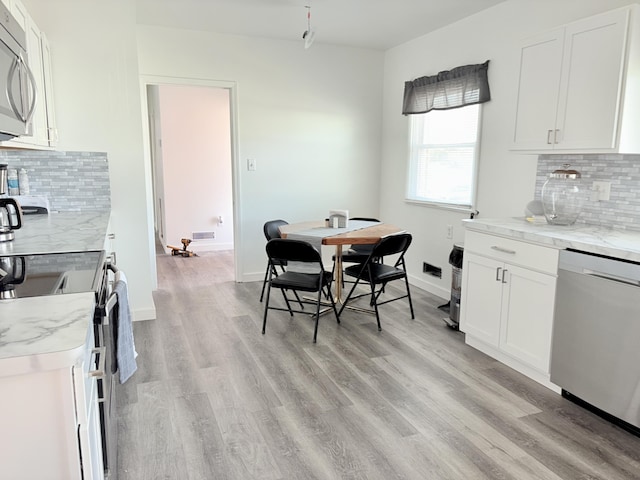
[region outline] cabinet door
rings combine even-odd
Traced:
[[[51,55],[50,46],[47,38],[42,31],[40,37],[42,55],[43,77],[44,88],[43,95],[44,104],[46,111],[46,118],[47,132],[46,137],[48,141],[48,145],[52,147],[56,146],[58,141],[58,134],[55,114],[53,94],[53,88],[51,62]]]
[[[502,290],[501,276],[503,264],[494,260],[465,251],[463,265],[463,277],[461,293],[461,307],[460,330],[492,346],[498,346],[499,342],[500,322],[500,314]]]
[[[521,49],[521,55],[515,125],[512,149],[517,150],[549,150],[553,148],[561,73],[561,69],[564,40],[564,29],[559,29],[527,40]]]
[[[28,28],[26,32],[27,37],[28,59],[28,64],[36,81],[36,105],[32,121],[31,141],[37,145],[48,146],[47,123],[44,89],[44,75],[40,36],[40,31],[35,23],[29,17]]]
[[[613,149],[617,147],[617,139],[620,117],[621,98],[623,94],[623,79],[629,17],[629,9],[610,12],[569,25],[566,29],[563,69],[557,125],[559,132],[556,149]]]
[[[543,373],[548,373],[550,355],[551,335],[553,319],[556,277],[552,275],[543,274],[505,263],[504,285],[501,310],[502,314],[502,319],[500,331],[500,348],[514,357],[531,366]]]

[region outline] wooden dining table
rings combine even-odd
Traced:
[[[363,227],[352,230],[345,228],[333,228],[327,227],[324,221],[311,221],[284,225],[279,228],[282,239],[296,233],[296,238],[307,236],[311,239],[321,239],[321,245],[335,246],[335,267],[334,271],[335,299],[338,303],[342,303],[342,245],[370,245],[375,244],[383,237],[404,232],[404,230],[393,225],[380,222],[373,222],[357,221],[357,225]],[[356,224],[354,220],[351,225]]]

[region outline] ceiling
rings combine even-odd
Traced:
[[[315,43],[322,43],[385,50],[406,42],[497,4],[506,0],[136,0],[137,23],[180,28],[299,41],[303,44],[302,35],[307,28],[307,4],[311,7],[311,28],[316,31]]]

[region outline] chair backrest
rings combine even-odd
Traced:
[[[266,245],[266,252],[270,259],[283,260],[291,262],[319,263],[322,267],[322,258],[320,253],[310,243],[300,240],[275,238],[268,241]]]
[[[264,234],[266,239],[269,240],[276,238],[281,238],[279,227],[283,225],[288,225],[288,222],[281,220],[273,220],[265,223],[263,227]]]
[[[360,254],[363,255],[369,254],[373,248],[374,245],[368,244],[363,245],[355,244],[350,246],[351,250]],[[360,217],[351,217],[350,220],[359,221],[380,222],[380,220],[376,218]]]
[[[409,233],[401,233],[382,237],[374,247],[371,253],[371,258],[378,258],[390,255],[399,254],[404,255],[404,254],[412,242],[412,235]]]

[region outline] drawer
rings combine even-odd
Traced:
[[[559,250],[555,248],[538,245],[522,241],[504,237],[467,230],[465,235],[464,250],[526,268],[555,275],[557,274]]]

